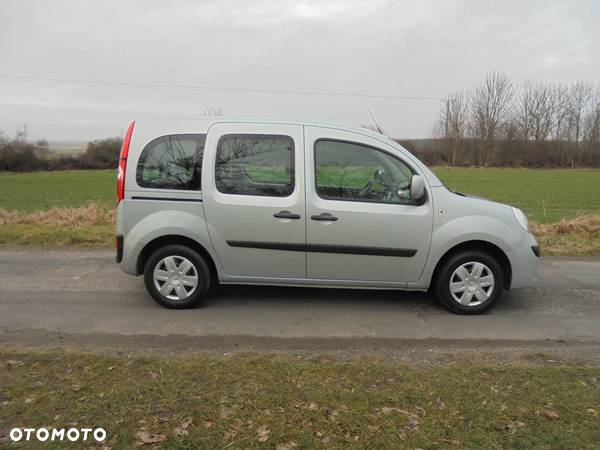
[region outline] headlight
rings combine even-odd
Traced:
[[[526,216],[520,209],[513,207],[512,206],[512,210],[515,217],[518,223],[527,231],[528,231],[528,220]]]

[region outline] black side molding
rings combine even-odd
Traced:
[[[382,256],[401,257],[412,257],[417,253],[417,249],[408,249],[360,246],[342,245],[314,244],[279,243],[275,242],[239,241],[227,241],[227,244],[232,247],[252,248],[274,250],[325,253]]]
[[[404,257],[412,257],[417,253],[416,249],[387,248],[381,247],[369,247],[363,246],[341,245],[312,244],[307,244],[307,252],[328,253],[344,254],[365,255],[381,256]]]
[[[157,197],[137,196],[131,196],[132,200],[147,200],[168,201],[173,201],[194,202],[202,202],[202,199],[192,198],[185,198],[163,197]]]
[[[540,248],[539,245],[535,245],[531,247],[533,252],[535,255],[535,256],[539,258],[541,254]]]
[[[306,248],[305,244],[284,243],[268,242],[244,241],[227,241],[227,244],[232,247],[252,248],[259,249],[280,250],[305,252]]]

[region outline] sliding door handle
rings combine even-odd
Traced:
[[[312,214],[311,219],[317,221],[336,221],[339,219],[329,213],[323,213],[319,215],[313,215]]]
[[[298,214],[296,214],[283,210],[285,211],[281,211],[278,213],[273,214],[273,217],[277,218],[286,219],[299,219],[302,217]]]

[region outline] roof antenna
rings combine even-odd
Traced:
[[[372,113],[368,107],[366,109],[374,125],[380,134],[384,135],[384,133],[376,121]]]

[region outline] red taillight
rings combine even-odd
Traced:
[[[126,169],[128,153],[131,139],[135,122],[134,120],[130,125],[125,136],[120,153],[118,170],[117,179],[117,192],[118,202],[124,199]]]

